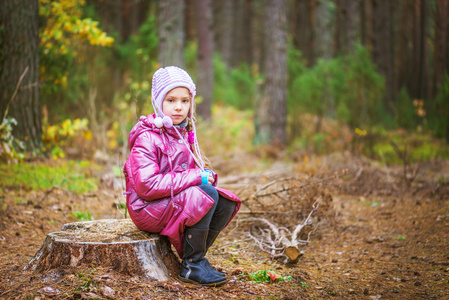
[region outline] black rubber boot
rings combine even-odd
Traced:
[[[206,253],[212,245],[216,239],[220,232],[221,231],[217,231],[209,229],[207,238],[206,243]],[[224,276],[224,273],[221,272],[215,269],[213,270],[219,274]]]
[[[202,230],[190,228],[185,231],[185,238],[184,255],[182,259],[181,271],[180,272],[179,279],[184,282],[197,284],[205,286],[216,286],[226,283],[226,277],[221,273],[211,267],[208,261],[204,256],[206,252],[206,243],[209,230]]]
[[[206,244],[206,253],[208,250],[212,245],[218,236],[220,232],[221,231],[217,231],[209,229]]]

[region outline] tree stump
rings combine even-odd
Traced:
[[[179,272],[179,258],[171,251],[171,246],[166,237],[141,231],[136,227],[130,219],[106,219],[93,221],[69,223],[64,225],[61,231],[49,233],[43,245],[24,269],[38,272],[67,267],[75,267],[83,265],[92,266],[112,267],[115,271],[138,275],[152,281],[165,281]]]

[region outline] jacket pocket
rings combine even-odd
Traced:
[[[163,215],[171,201],[171,197],[166,197],[168,198],[164,198],[148,202],[148,204],[144,209],[148,215],[149,215],[156,221],[160,219]]]

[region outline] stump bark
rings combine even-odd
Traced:
[[[39,250],[24,269],[38,272],[67,267],[77,267],[82,265],[110,267],[116,271],[141,276],[152,281],[165,281],[179,272],[179,260],[172,250],[171,246],[166,237],[141,231],[136,227],[130,219],[117,220],[113,219],[70,223],[64,225],[61,231],[47,234],[45,242]]]

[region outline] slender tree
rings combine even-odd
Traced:
[[[410,38],[412,35],[412,31],[411,20],[412,16],[413,8],[411,1],[406,0],[402,0],[398,2],[398,26],[397,37],[396,41],[397,45],[395,55],[396,60],[395,64],[396,68],[396,85],[398,89],[404,88],[410,85],[411,77],[410,67],[412,60],[412,51],[411,47]]]
[[[342,4],[343,8],[344,23],[343,40],[344,53],[351,53],[353,50],[354,44],[359,41],[360,20],[360,16],[358,12],[360,11],[359,2],[352,0],[343,0]]]
[[[185,41],[184,30],[185,3],[184,0],[165,0],[163,1],[159,1],[158,18],[159,53],[158,61],[162,66],[175,65],[180,67],[184,67],[184,58],[183,53]]]
[[[287,35],[286,4],[285,0],[280,0],[276,1],[266,0],[265,5],[266,12],[265,19],[265,42],[264,71],[264,80],[261,97],[257,102],[255,124],[256,131],[255,136],[255,143],[259,144],[283,146],[286,142],[286,103],[287,97],[286,93],[287,89]]]
[[[41,111],[39,99],[39,55],[38,16],[38,0],[26,0],[20,1],[8,0],[4,0],[0,2],[0,19],[2,23],[0,34],[0,102],[1,121],[9,109],[9,116],[14,117],[18,123],[17,127],[13,131],[14,136],[24,141],[27,146],[28,150],[40,149],[42,145]]]
[[[372,52],[373,60],[378,65],[378,70],[385,78],[386,94],[384,98],[384,109],[387,111],[392,112],[392,104],[395,98],[394,81],[394,57],[392,29],[392,10],[389,2],[378,0],[373,0],[373,48]]]
[[[291,17],[291,28],[294,44],[302,53],[309,67],[315,63],[316,55],[315,43],[316,11],[316,0],[296,0],[292,2]]]
[[[214,8],[213,6],[214,32],[214,43],[215,43],[217,52],[220,54],[223,61],[229,69],[231,67],[232,55],[232,47],[234,40],[233,33],[232,35],[234,12],[233,7],[234,1],[213,1]]]
[[[211,116],[211,108],[214,83],[213,61],[214,42],[212,28],[212,5],[211,0],[194,0],[197,16],[196,21],[196,25],[198,37],[198,54],[197,84],[198,95],[202,97],[202,101],[198,106],[197,113],[205,120],[209,120]]]
[[[435,53],[434,57],[432,97],[433,97],[437,94],[439,85],[442,84],[445,72],[448,72],[447,68],[447,64],[446,57],[448,50],[448,19],[447,21],[448,15],[449,0],[436,0],[435,19],[435,45],[434,49]]]

